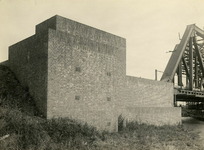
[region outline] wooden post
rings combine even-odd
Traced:
[[[155,79],[157,82],[157,69],[155,69]]]

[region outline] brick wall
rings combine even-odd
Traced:
[[[60,111],[51,117],[57,118],[58,117],[67,117],[71,119],[76,120],[82,123],[82,124],[87,123],[92,126],[97,128],[100,131],[105,131],[103,130],[110,132],[117,132],[118,130],[118,120],[117,116],[113,113],[109,107],[108,106],[105,110],[103,109],[91,109],[91,110],[85,107],[81,107],[79,108],[69,109],[69,111],[67,111],[64,109],[66,112]]]
[[[82,114],[87,113],[87,110],[91,111],[89,118],[94,116],[99,119],[98,123],[102,122],[109,124],[109,120],[102,119],[105,116],[98,116],[99,112],[104,112],[100,114],[106,114],[110,110],[114,109],[114,106],[116,99],[118,81],[121,79],[121,75],[125,76],[125,62],[126,58],[125,51],[125,40],[121,38],[111,35],[115,39],[106,43],[103,40],[99,41],[100,38],[97,38],[98,33],[96,29],[87,26],[83,27],[86,31],[91,30],[96,30],[92,34],[95,38],[90,39],[82,35],[84,34],[76,35],[73,33],[65,32],[62,30],[57,30],[49,29],[48,59],[48,105],[47,116],[48,118],[60,116],[70,116],[70,112],[76,112],[79,116]],[[103,32],[99,35],[105,39],[105,36],[110,34]],[[115,131],[112,127],[116,123],[111,123],[108,127]],[[80,68],[80,71],[76,71],[76,68]],[[117,116],[111,119],[117,119]],[[76,101],[76,97],[80,98]],[[72,116],[75,113],[71,113]]]
[[[36,24],[35,30],[36,34],[39,34],[40,32],[40,34],[44,32],[47,32],[49,28],[50,29],[56,29],[56,16],[51,17],[50,19],[48,19],[37,25]]]
[[[119,105],[127,106],[144,107],[173,107],[173,85],[172,83],[156,81],[154,80],[139,78],[138,77],[126,76],[125,81],[124,79],[123,85],[120,92],[119,96],[120,98],[118,102]]]
[[[46,108],[47,94],[47,64],[48,36],[47,34],[37,34],[15,44],[9,47],[9,66],[11,70],[15,73],[18,79],[21,83],[24,86],[29,88],[29,91],[31,95],[35,100],[41,114],[45,116],[46,116],[47,106]]]
[[[126,42],[124,38],[120,37],[110,33],[100,30],[84,24],[68,19],[60,16],[56,15],[37,25],[36,26],[36,33],[40,33],[49,30],[47,29],[52,29],[66,33],[68,33],[72,35],[82,37],[90,40],[108,45],[112,45],[114,47],[122,48],[126,48]],[[126,59],[125,57],[124,59]]]
[[[80,23],[59,16],[55,16],[47,20],[36,26],[36,34],[33,36],[14,45],[9,48],[9,61],[11,70],[15,72],[22,84],[29,87],[31,94],[35,99],[39,108],[48,119],[54,117],[68,117],[87,122],[101,130],[117,131],[117,118],[121,114],[130,120],[136,120],[139,118],[157,125],[157,122],[153,122],[152,117],[158,118],[158,123],[162,120],[166,123],[173,123],[178,122],[176,117],[180,115],[179,109],[173,109],[173,86],[171,83],[161,82],[134,77],[126,76],[126,43],[125,39]],[[163,120],[167,116],[170,120]],[[175,120],[170,119],[175,117]]]

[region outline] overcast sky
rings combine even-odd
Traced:
[[[154,75],[155,69],[162,71],[164,70],[168,62],[171,53],[167,53],[165,52],[173,50],[174,46],[179,43],[178,32],[180,32],[181,38],[188,24],[195,24],[202,29],[204,25],[204,0],[0,0],[0,62],[8,59],[8,47],[34,34],[35,32],[35,25],[57,14],[58,15],[71,19],[116,35],[126,38],[127,47],[126,51],[127,55],[127,75],[135,76],[150,79],[154,79],[155,73]],[[159,77],[163,74],[159,73]]]

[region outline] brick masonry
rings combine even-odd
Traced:
[[[125,86],[123,86],[120,97],[121,97],[120,101],[122,105],[128,106],[143,107],[173,107],[173,84],[167,82],[163,82],[146,79],[135,77],[130,76],[126,76],[126,79],[124,83]],[[125,104],[124,102],[125,99]]]
[[[48,41],[48,35],[49,34],[46,33],[42,34],[37,34],[28,38],[9,47],[9,66],[11,70],[15,73],[18,79],[21,83],[23,86],[28,87],[30,93],[35,100],[38,108],[41,114],[45,117],[47,116],[47,63]]]
[[[94,28],[59,16],[54,16],[36,26],[36,34],[16,44],[12,45],[9,49],[9,63],[10,67],[24,85],[29,87],[30,93],[34,98],[42,114],[48,119],[55,117],[68,117],[87,122],[101,130],[107,130],[111,132],[117,131],[117,117],[121,114],[127,118],[134,118],[135,114],[140,114],[147,111],[144,115],[139,115],[141,120],[147,121],[152,118],[147,117],[149,113],[154,115],[161,120],[167,116],[179,116],[180,113],[177,108],[173,108],[173,86],[171,83],[161,82],[134,77],[126,76],[126,39],[117,36]],[[175,118],[176,121],[170,120],[171,123],[178,122]],[[169,122],[164,119],[164,124]],[[168,109],[162,109],[164,107]]]

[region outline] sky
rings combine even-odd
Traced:
[[[196,24],[199,28],[203,29],[204,25],[204,0],[125,0],[0,0],[0,62],[4,61],[8,59],[8,47],[30,36],[35,34],[35,26],[45,20],[55,15],[59,15],[76,21],[105,31],[122,37],[126,39],[126,71],[128,75],[150,79],[155,79],[155,69],[163,72],[171,55],[168,51],[172,51],[177,43],[181,42],[179,41],[179,32],[181,37],[182,37],[187,25],[192,24]],[[158,79],[160,79],[162,73],[158,72]]]

